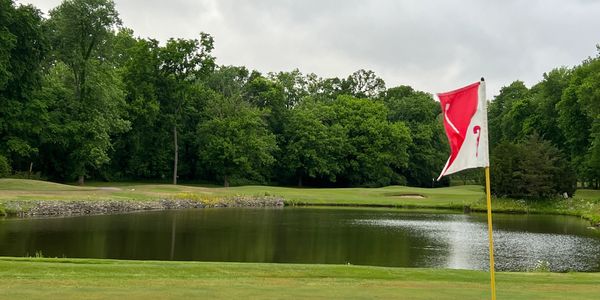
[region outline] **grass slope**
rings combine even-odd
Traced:
[[[191,298],[214,299],[237,299],[241,298],[260,299],[443,299],[485,299],[489,297],[489,273],[478,271],[372,267],[339,265],[303,265],[281,264],[228,263],[143,261],[131,261],[79,259],[13,258],[0,258],[0,299],[120,299],[187,299]],[[600,293],[600,273],[497,273],[497,299],[596,299]]]
[[[400,186],[392,186],[380,188],[303,188],[260,186],[245,186],[225,188],[210,186],[128,183],[90,183],[84,187],[80,187],[33,180],[13,179],[0,179],[0,211],[2,211],[2,202],[13,200],[57,200],[80,200],[84,201],[103,200],[125,200],[138,201],[164,199],[196,199],[200,200],[238,195],[251,196],[260,196],[269,195],[283,197],[288,205],[318,205],[381,206],[415,208],[441,208],[462,209],[465,205],[476,211],[485,211],[486,207],[483,187],[471,185],[431,189]],[[578,190],[573,199],[554,201],[528,201],[512,199],[494,199],[492,203],[494,212],[564,214],[584,217],[596,224],[600,224],[600,190]],[[420,195],[424,198],[405,198],[406,195]]]
[[[122,200],[152,200],[162,198],[171,198],[184,197],[190,195],[210,195],[216,197],[222,197],[238,195],[270,195],[284,197],[289,204],[320,204],[343,205],[371,205],[437,207],[452,207],[470,203],[483,197],[482,188],[478,186],[462,186],[434,189],[415,188],[400,186],[393,186],[381,188],[301,188],[262,186],[243,186],[231,188],[158,184],[118,183],[108,185],[104,183],[92,183],[82,187],[33,180],[13,179],[0,179],[0,200],[105,200],[109,199]],[[422,195],[423,199],[409,198],[401,198],[401,195]]]

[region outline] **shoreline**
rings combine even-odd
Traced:
[[[421,188],[401,186],[391,186],[379,188],[301,188],[270,186],[243,186],[224,188],[220,187],[159,184],[148,184],[132,182],[104,183],[93,183],[83,187],[36,180],[12,179],[0,179],[0,216],[5,215],[25,217],[32,216],[60,216],[120,213],[138,211],[214,207],[252,207],[271,206],[358,207],[445,210],[451,210],[464,213],[475,212],[486,212],[487,208],[482,186],[458,186],[442,188]],[[491,201],[493,213],[567,215],[583,218],[596,228],[600,228],[600,190],[580,190],[570,199],[536,200],[495,198]]]
[[[395,205],[385,204],[358,204],[336,203],[310,203],[302,202],[286,201],[284,206],[313,207],[353,207],[376,208],[410,209],[445,210],[449,210],[464,213],[462,214],[477,213],[487,213],[487,209],[476,206],[464,205],[433,206],[421,205],[413,205],[399,204]],[[527,215],[531,214],[536,215],[546,215],[569,216],[581,218],[589,222],[591,227],[600,229],[600,221],[598,221],[598,216],[592,215],[588,216],[575,212],[562,211],[554,209],[549,211],[526,207],[525,209],[514,208],[502,209],[493,209],[493,213],[520,215]],[[515,201],[517,199],[510,199]]]
[[[256,197],[239,196],[224,198],[217,201],[203,201],[183,199],[165,199],[140,201],[124,200],[71,200],[67,201],[61,200],[12,200],[1,202],[5,209],[5,216],[24,218],[39,217],[75,216],[96,215],[105,215],[144,211],[170,210],[175,209],[197,209],[217,207],[284,207],[284,200],[279,197]]]
[[[486,209],[471,205],[458,205],[436,206],[409,204],[366,204],[325,202],[321,203],[312,203],[287,200],[282,197],[270,196],[233,196],[220,199],[207,201],[195,199],[164,199],[139,201],[135,200],[15,200],[1,201],[0,204],[5,208],[3,216],[23,218],[44,217],[56,217],[117,214],[133,212],[168,210],[179,209],[191,209],[237,207],[246,207],[250,208],[261,207],[329,207],[410,209],[418,210],[420,209],[453,211],[464,214],[475,213],[486,213]],[[600,228],[600,222],[596,222],[594,216],[586,216],[580,213],[555,210],[540,210],[528,207],[522,209],[516,208],[494,209],[495,213],[528,215],[535,214],[560,215],[578,217],[589,222],[591,227]]]

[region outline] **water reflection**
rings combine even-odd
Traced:
[[[319,263],[344,263],[387,266],[458,268],[469,269],[488,269],[487,232],[485,215],[439,214],[416,213],[398,210],[364,209],[298,208],[272,209],[237,209],[229,208],[136,213],[132,214],[44,219],[0,219],[0,255],[15,256],[31,256],[40,251],[47,257],[81,257],[141,259],[259,262]],[[553,270],[600,271],[600,233],[588,229],[585,222],[574,217],[549,216],[496,215],[494,221],[495,230],[496,262],[499,270],[524,270],[532,267],[539,260],[547,260]]]
[[[600,241],[598,235],[586,228],[585,223],[575,218],[556,216],[513,216],[499,215],[496,222],[494,232],[496,269],[507,271],[524,271],[534,268],[538,261],[547,261],[552,271],[598,271],[600,267]],[[414,220],[396,219],[369,219],[357,220],[355,224],[387,228],[410,233],[415,238],[428,240],[430,245],[439,250],[436,254],[430,254],[419,265],[434,267],[489,270],[487,225],[480,215],[445,215],[440,217]],[[569,226],[557,225],[544,227],[538,225],[546,223],[560,223],[564,221]],[[521,218],[527,221],[516,222],[520,227],[511,221]],[[551,230],[561,229],[558,233]],[[431,250],[427,247],[424,251]],[[540,232],[543,230],[551,232]]]

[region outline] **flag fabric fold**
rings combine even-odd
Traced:
[[[465,169],[489,166],[488,134],[487,115],[487,104],[485,94],[485,83],[483,80],[456,90],[435,95],[433,96],[439,100],[442,110],[444,122],[444,126],[451,150],[451,154],[438,179],[442,177]]]

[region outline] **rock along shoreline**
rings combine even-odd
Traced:
[[[279,197],[261,196],[254,197],[246,196],[234,196],[208,202],[204,201],[181,199],[166,199],[142,201],[130,200],[100,200],[70,201],[48,200],[27,200],[29,201],[16,200],[4,201],[1,205],[5,208],[7,216],[15,216],[24,218],[31,217],[96,215],[114,214],[141,211],[183,209],[220,207],[284,207],[284,199]]]

